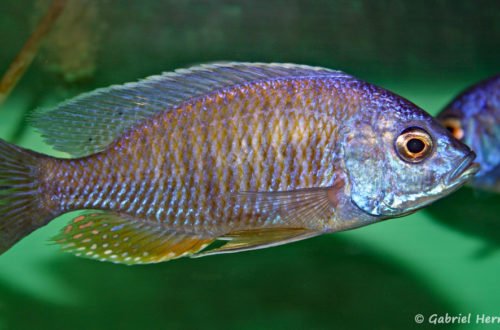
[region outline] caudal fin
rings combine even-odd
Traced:
[[[36,229],[46,224],[53,216],[41,207],[39,195],[38,166],[45,156],[16,146],[0,140],[0,254],[7,250],[18,241]]]

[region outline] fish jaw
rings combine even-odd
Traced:
[[[473,162],[475,158],[475,153],[471,151],[458,165],[451,173],[444,178],[445,183],[448,187],[448,189],[452,189],[456,186],[460,187],[476,175],[480,170],[480,164]]]

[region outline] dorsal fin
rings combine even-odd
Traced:
[[[256,81],[291,78],[329,76],[327,77],[352,77],[344,73],[324,68],[293,64],[233,63],[207,64],[150,77],[136,82],[99,89],[64,102],[52,110],[35,112],[32,117],[33,124],[41,133],[44,139],[56,149],[78,157],[89,155],[103,150],[126,130],[161,112],[168,111],[183,102],[231,86]]]

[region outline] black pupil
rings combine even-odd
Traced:
[[[414,139],[410,139],[407,143],[407,149],[412,153],[418,153],[422,151],[425,147],[425,144],[419,139],[412,138]]]
[[[446,129],[451,133],[455,132],[454,131],[454,127],[450,126],[446,126]]]

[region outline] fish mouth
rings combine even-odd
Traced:
[[[447,185],[451,186],[462,183],[466,181],[472,177],[479,171],[480,167],[479,163],[472,163],[476,156],[475,156],[474,152],[470,152],[460,163],[445,179]]]

